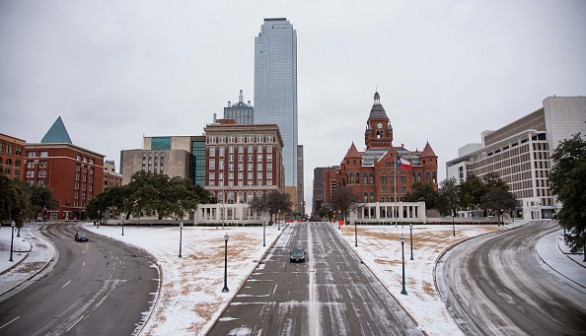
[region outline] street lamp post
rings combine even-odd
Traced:
[[[406,295],[407,295],[407,292],[405,286],[405,266],[404,247],[404,241],[405,239],[401,233],[400,242],[401,240],[402,258],[402,289],[401,294]]]
[[[226,233],[224,237],[225,243],[225,265],[224,282],[224,286],[222,290],[222,292],[229,292],[229,290],[227,284],[227,246],[229,238],[228,234]]]
[[[13,251],[14,233],[14,229],[16,225],[15,221],[13,220],[11,223],[12,232],[11,239],[10,257],[9,261],[12,262],[13,262]]]
[[[357,240],[357,221],[354,222],[355,226],[355,247],[358,247]]]
[[[278,227],[278,231],[280,231],[281,214],[281,210],[279,210],[278,215],[277,225]]]
[[[97,227],[99,230],[101,218],[100,214],[100,210],[98,210],[98,220]]]
[[[262,221],[263,225],[263,247],[267,246],[266,245],[266,228],[265,224],[266,220],[264,220]]]
[[[410,245],[411,255],[410,260],[414,260],[413,253],[413,240],[412,231],[413,225],[411,222],[409,226],[410,228]]]
[[[183,223],[181,220],[180,225],[180,231],[179,248],[179,253],[178,257],[182,257],[182,235]]]
[[[20,231],[21,227],[18,227],[17,230],[17,237],[20,237]],[[21,212],[20,210],[19,215],[22,221],[22,210]]]
[[[124,236],[124,218],[122,221],[121,231],[121,235]]]

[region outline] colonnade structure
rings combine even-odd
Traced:
[[[350,213],[350,220],[349,224],[373,224],[393,224],[412,223],[425,224],[427,223],[425,202],[377,202],[375,203],[362,203],[358,204],[355,210]]]
[[[425,202],[377,202],[375,203],[360,203],[356,207],[349,215],[349,224],[395,224],[410,223],[425,224],[427,223]],[[249,209],[249,205],[244,203],[228,204],[219,204],[203,204],[199,205],[195,213],[194,220],[194,225],[211,225],[215,224],[222,225],[261,225],[264,220],[267,224],[270,216],[266,213],[260,214]]]

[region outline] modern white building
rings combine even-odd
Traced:
[[[486,131],[482,133],[482,143],[470,144],[460,148],[458,158],[446,162],[447,177],[456,179],[458,183],[464,182],[469,175],[475,175],[481,177],[491,172],[496,172],[509,186],[518,201],[518,205],[523,211],[523,217],[527,219],[547,219],[552,217],[560,205],[551,192],[549,182],[549,175],[552,168],[552,153],[562,140],[567,139],[579,132],[586,134],[586,97],[554,97],[547,97],[543,102],[543,107],[495,131]]]
[[[291,23],[285,18],[269,18],[264,20],[261,31],[255,40],[254,89],[254,124],[278,124],[284,145],[283,152],[283,162],[285,169],[285,186],[297,186],[298,117],[297,86],[297,35]]]

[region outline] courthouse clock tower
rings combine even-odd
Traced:
[[[393,130],[389,119],[383,107],[380,102],[380,96],[378,92],[375,92],[373,105],[371,109],[369,117],[366,123],[365,138],[365,144],[367,148],[392,148],[393,134]]]

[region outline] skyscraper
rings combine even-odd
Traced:
[[[255,39],[255,53],[254,102],[255,106],[254,119],[254,124],[278,124],[284,144],[283,155],[283,162],[285,169],[285,185],[296,187],[298,182],[297,175],[298,126],[297,101],[297,45],[296,32],[286,18],[272,18],[264,20],[260,33]]]
[[[224,119],[235,119],[238,124],[254,124],[254,109],[249,100],[248,103],[244,103],[243,91],[240,89],[239,100],[237,104],[233,104],[228,100],[228,106],[224,108]]]

